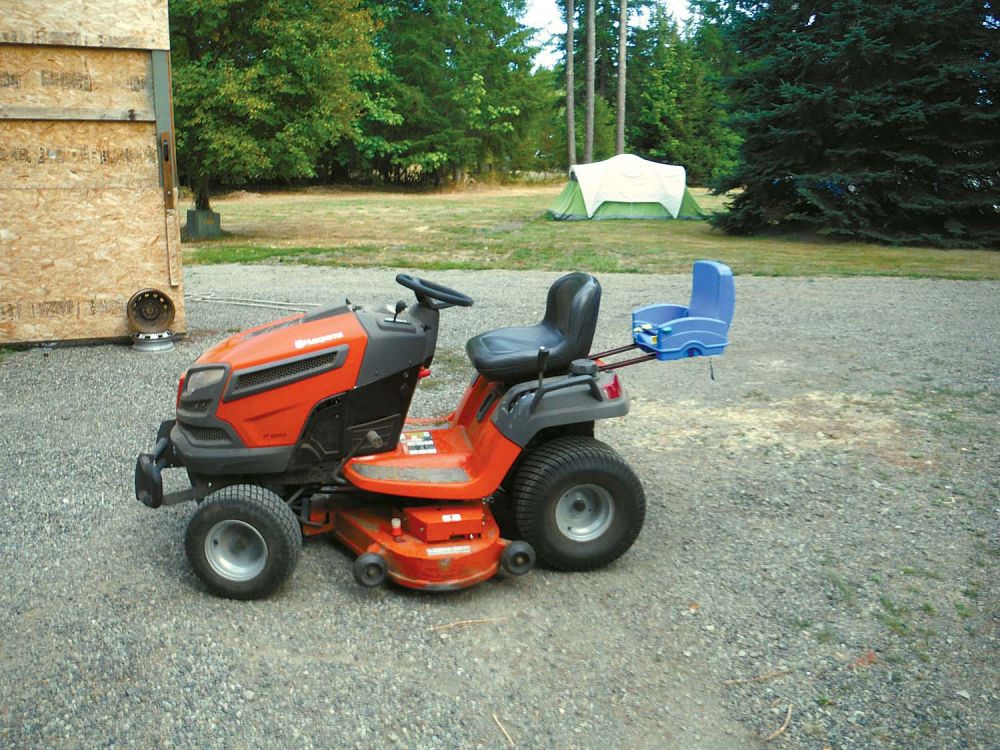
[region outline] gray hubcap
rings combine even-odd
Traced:
[[[213,525],[205,539],[205,553],[207,560],[214,571],[227,580],[237,582],[251,580],[260,574],[266,565],[268,552],[266,543],[259,531],[249,524],[239,520],[225,520]]]
[[[614,503],[611,495],[605,488],[592,484],[585,484],[572,487],[563,494],[557,502],[555,510],[555,518],[557,526],[562,534],[575,541],[586,542],[599,538],[609,527],[614,515]]]

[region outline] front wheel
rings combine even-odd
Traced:
[[[629,549],[639,534],[645,518],[645,496],[640,482],[626,462],[610,447],[590,437],[566,436],[542,444],[527,457],[517,471],[511,493],[511,499],[520,535],[534,547],[539,560],[549,567],[569,571],[589,570],[607,565]]]
[[[203,500],[189,522],[185,541],[186,553],[194,571],[210,591],[219,596],[234,599],[256,599],[269,595],[289,578],[297,564],[302,545],[301,528],[295,515],[278,494],[255,485],[234,485],[220,489]]]

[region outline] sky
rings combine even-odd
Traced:
[[[528,9],[524,19],[526,25],[542,29],[535,40],[543,44],[554,34],[564,35],[566,30],[566,24],[555,0],[528,0]],[[535,58],[536,64],[549,68],[561,58],[559,52],[553,48],[544,48]],[[688,7],[687,0],[666,0],[666,6],[678,21],[686,19],[688,15]]]

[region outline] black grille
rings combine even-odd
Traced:
[[[214,427],[204,427],[184,425],[184,429],[193,439],[205,442],[220,442],[229,440],[227,433],[223,429]]]
[[[245,373],[238,374],[235,385],[231,391],[235,395],[277,381],[301,375],[333,365],[338,358],[340,352],[334,351],[311,358]]]
[[[184,402],[182,400],[181,409],[189,413],[198,414],[202,414],[207,413],[212,403],[212,400],[196,400],[198,401]]]

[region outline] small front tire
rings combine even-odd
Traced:
[[[544,443],[530,453],[518,469],[511,491],[511,499],[521,537],[532,545],[540,561],[548,567],[568,571],[590,570],[607,565],[629,549],[639,534],[645,518],[645,496],[641,483],[627,463],[610,447],[593,438],[584,436],[564,436]]]
[[[302,545],[301,529],[296,517],[279,495],[256,485],[231,485],[211,494],[201,503],[188,524],[185,542],[186,553],[194,571],[212,593],[227,598],[245,600],[262,598],[272,593],[290,577],[298,562]]]

